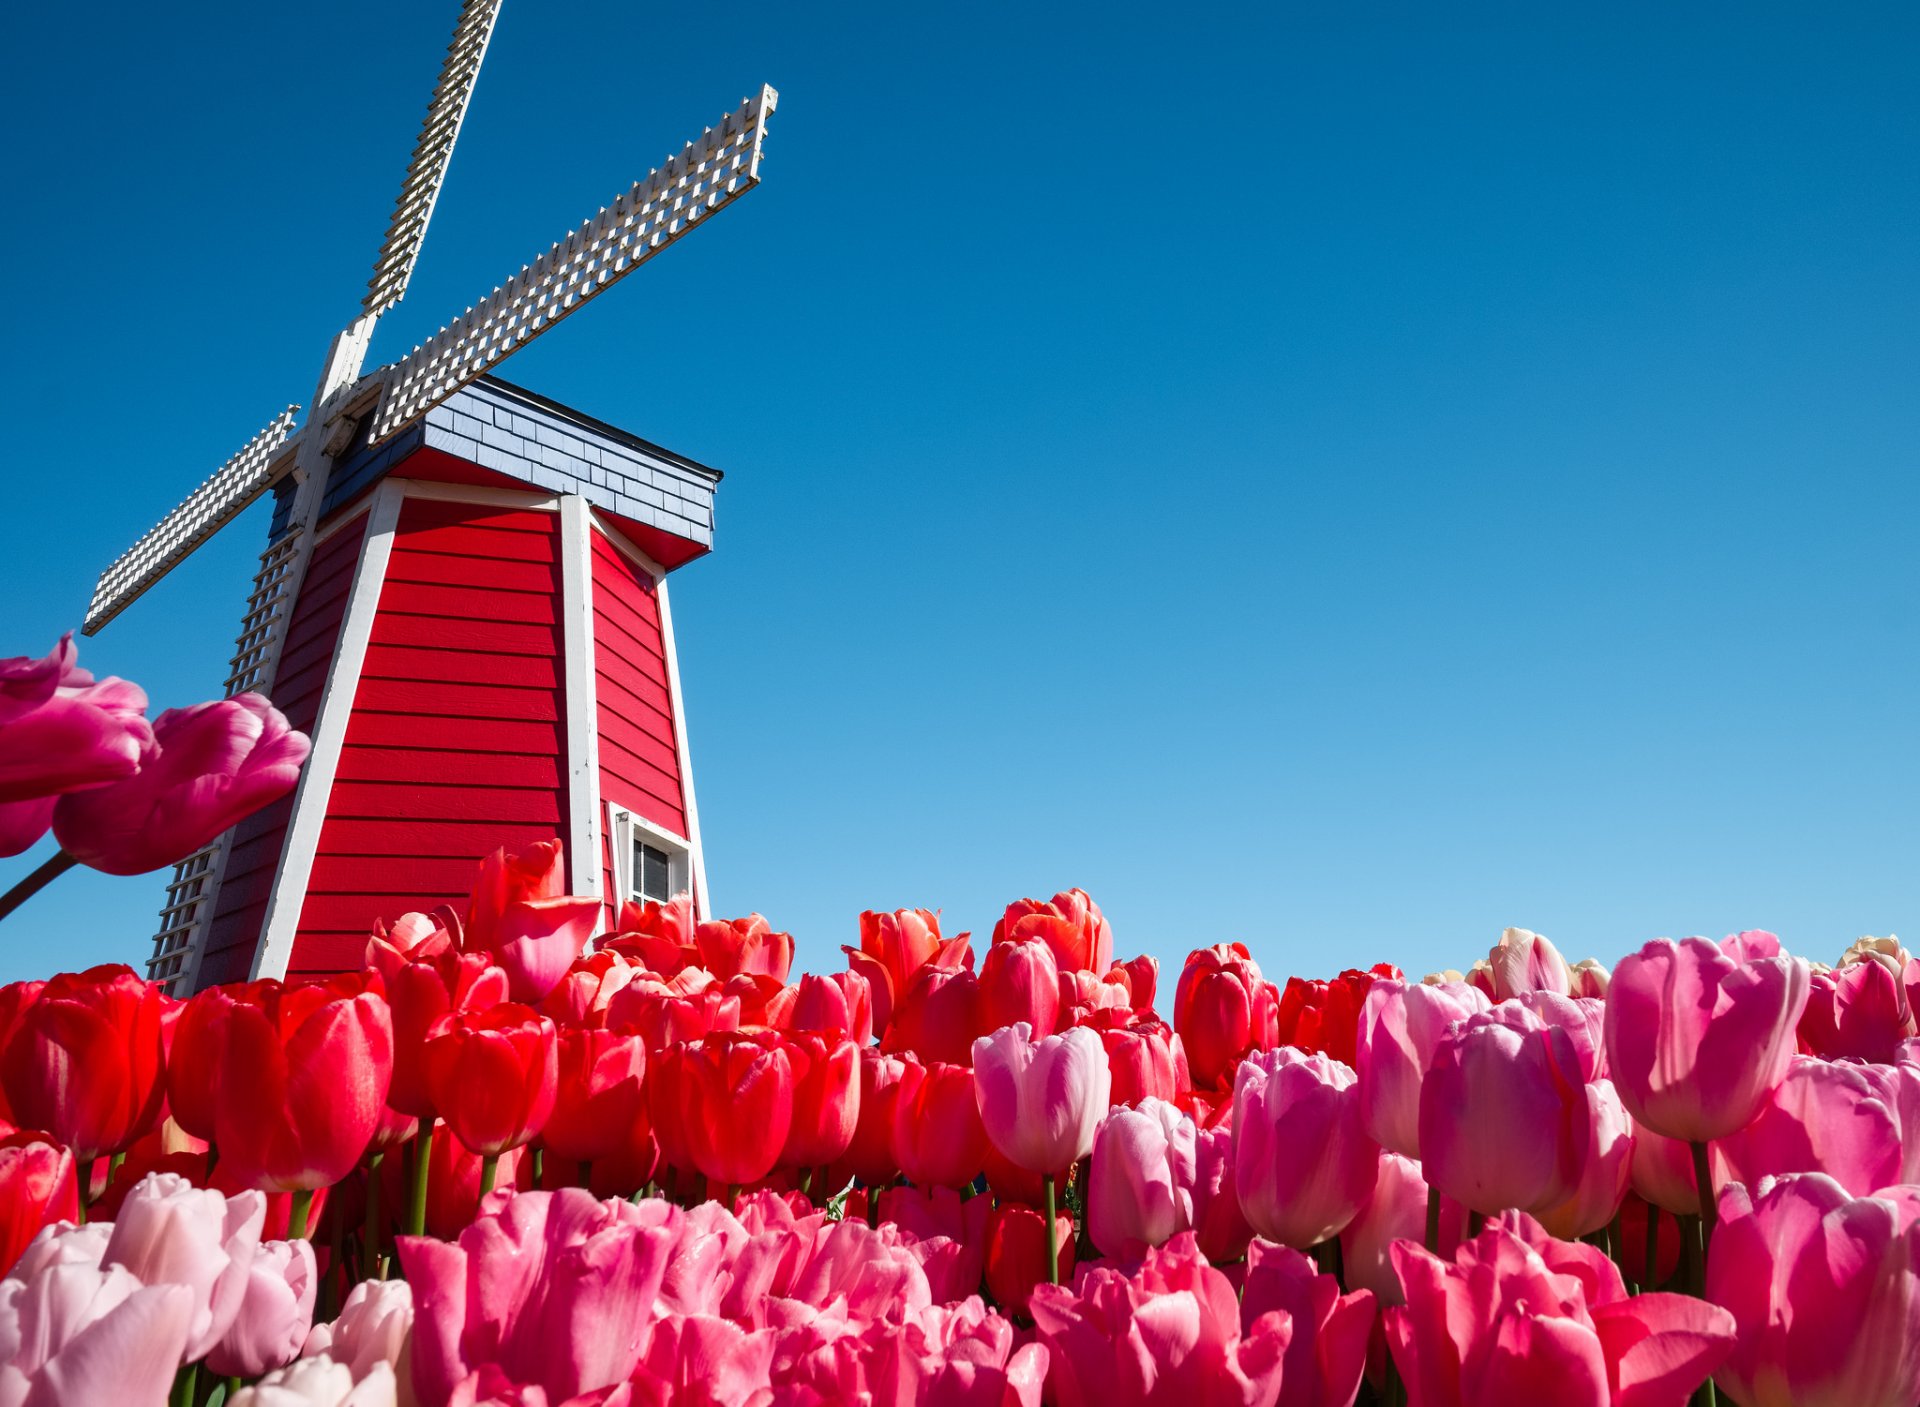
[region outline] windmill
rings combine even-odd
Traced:
[[[290,405],[100,575],[82,629],[93,635],[253,502],[271,494],[274,518],[243,617],[226,691],[264,691],[315,744],[297,791],[180,863],[169,885],[148,974],[182,992],[220,981],[357,967],[369,922],[464,893],[476,859],[501,844],[563,835],[573,892],[602,894],[610,912],[624,899],[690,890],[704,910],[705,883],[665,576],[710,548],[716,471],[488,375],[490,369],[754,187],[775,90],[765,87],[406,356],[369,372],[362,368],[377,321],[405,295],[499,11],[501,0],[465,0],[358,316],[333,339],[305,422]]]

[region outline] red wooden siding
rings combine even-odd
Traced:
[[[271,698],[295,728],[312,733],[364,537],[364,513],[316,545],[291,618]],[[291,796],[240,822],[235,829],[198,973],[198,987],[248,978],[292,807]]]
[[[677,835],[686,836],[687,824],[664,640],[654,580],[597,531],[590,534],[601,793],[603,801],[621,806]],[[610,853],[603,853],[604,894],[614,898]]]
[[[558,514],[410,498],[404,502],[290,963],[290,973],[358,967],[371,922],[445,902],[464,903],[479,859],[494,849],[567,834]]]

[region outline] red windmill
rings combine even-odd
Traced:
[[[411,353],[366,375],[360,369],[376,321],[404,295],[498,11],[500,0],[466,0],[359,317],[334,339],[309,415],[297,431],[292,406],[101,574],[83,628],[92,635],[254,500],[271,493],[275,510],[226,687],[265,692],[315,744],[297,792],[181,863],[169,887],[149,971],[181,992],[226,980],[358,967],[372,920],[464,895],[478,859],[498,846],[559,835],[567,842],[572,892],[657,899],[687,889],[704,912],[705,881],[665,576],[711,547],[716,471],[490,376],[490,368],[754,186],[774,90],[762,90]]]

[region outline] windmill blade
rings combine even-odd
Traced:
[[[388,438],[755,186],[767,120],[778,102],[775,90],[765,88],[643,180],[416,349],[380,373],[386,387],[370,435],[375,442]]]
[[[500,8],[501,0],[465,0],[435,88],[363,302],[364,313],[377,317],[401,301],[410,280]]]
[[[289,437],[298,407],[291,405],[101,574],[83,622],[82,633],[90,637],[182,561],[268,488],[274,476],[276,453]]]

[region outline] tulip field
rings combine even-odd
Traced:
[[[1113,927],[1082,890],[1012,904],[980,945],[925,910],[863,913],[838,971],[796,974],[793,941],[762,918],[700,919],[688,899],[625,907],[610,926],[598,897],[566,895],[558,841],[498,852],[479,865],[469,901],[374,924],[360,972],[212,987],[179,1000],[120,965],[0,987],[0,1404],[267,1407],[627,1407],[640,1404],[1264,1405],[1917,1407],[1920,1384],[1920,965],[1893,938],[1861,939],[1827,968],[1762,932],[1647,942],[1608,968],[1516,928],[1465,969],[1412,978],[1389,965],[1277,980],[1237,941],[1192,951],[1168,989],[1152,957],[1115,961]],[[138,843],[164,864],[291,786],[305,743],[260,699],[192,723],[229,730],[216,747],[96,684],[56,655],[0,663],[0,802],[80,862],[133,842],[106,835],[113,790],[148,808]]]

